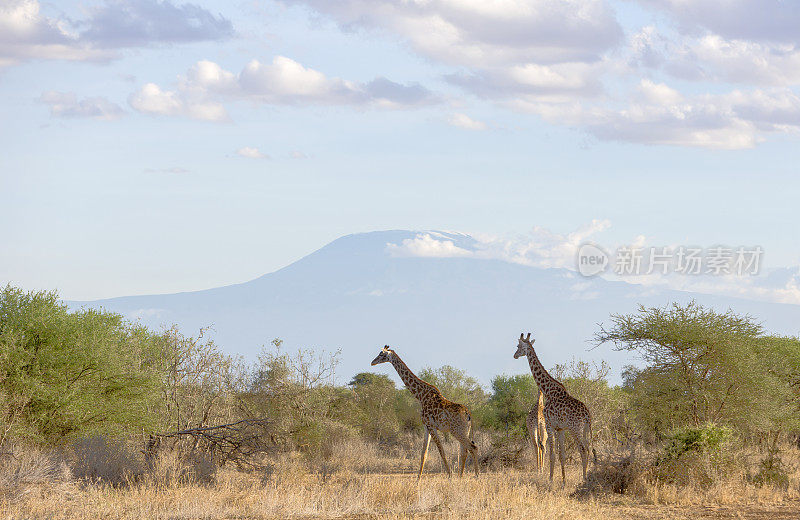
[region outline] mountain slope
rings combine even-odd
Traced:
[[[540,356],[547,367],[573,358],[608,360],[616,373],[633,359],[606,346],[587,352],[589,338],[608,314],[633,312],[639,303],[649,306],[696,299],[703,304],[755,315],[772,331],[785,334],[800,333],[800,306],[768,303],[674,291],[658,291],[628,283],[583,278],[570,270],[535,268],[497,260],[468,258],[394,257],[386,247],[418,235],[410,231],[384,231],[345,236],[282,269],[241,284],[194,292],[163,295],[125,297],[72,304],[107,308],[152,326],[177,323],[187,334],[213,324],[215,340],[229,352],[242,354],[250,359],[275,336],[284,339],[289,348],[308,347],[343,350],[337,379],[343,381],[360,371],[370,370],[369,362],[383,344],[393,345],[413,369],[448,364],[465,369],[485,383],[496,373],[525,373],[527,363],[512,358],[519,332],[532,330]],[[472,249],[475,241],[468,235],[432,232],[463,249]]]

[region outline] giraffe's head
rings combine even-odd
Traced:
[[[372,366],[382,363],[389,362],[391,361],[391,357],[394,353],[389,347],[388,345],[385,345],[378,355],[371,363]]]
[[[526,338],[522,332],[519,338],[517,349],[514,355],[514,358],[517,359],[523,356],[527,356],[533,349],[533,344],[536,340],[531,338],[531,333],[528,333]]]

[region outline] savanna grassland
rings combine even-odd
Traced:
[[[714,311],[695,304],[644,309],[630,315],[613,315],[596,331],[597,346],[635,351],[643,362],[624,370],[622,385],[608,383],[609,366],[567,360],[549,370],[572,394],[586,403],[593,415],[593,444],[598,456],[583,481],[574,444],[568,440],[567,483],[562,485],[557,464],[554,484],[537,469],[524,421],[539,392],[531,375],[496,376],[488,389],[457,367],[420,367],[416,374],[437,386],[447,398],[467,405],[475,423],[481,475],[448,478],[434,448],[421,481],[416,480],[423,434],[417,401],[383,373],[360,372],[343,386],[332,379],[338,353],[306,350],[288,351],[275,339],[254,363],[245,364],[200,335],[188,338],[174,328],[154,332],[103,310],[69,311],[52,292],[26,292],[10,286],[0,291],[0,518],[427,518],[565,518],[610,520],[626,518],[800,518],[800,339],[769,334],[752,317]],[[445,437],[449,466],[456,466],[457,443]]]
[[[665,484],[641,479],[632,493],[621,494],[602,488],[608,475],[593,473],[597,490],[583,488],[577,463],[568,467],[567,486],[551,485],[546,476],[526,468],[485,469],[479,477],[448,478],[435,463],[419,484],[412,470],[416,460],[386,459],[365,446],[342,446],[325,467],[310,465],[300,454],[288,455],[264,472],[241,472],[231,469],[216,470],[214,474],[177,478],[174,459],[135,481],[114,482],[114,471],[126,472],[124,467],[101,468],[112,483],[94,482],[77,479],[64,468],[38,469],[42,474],[28,474],[26,483],[19,482],[7,488],[0,509],[3,518],[131,518],[177,519],[280,518],[465,518],[469,519],[512,518],[540,519],[565,518],[597,520],[675,518],[709,518],[796,519],[800,513],[800,474],[791,473],[789,487],[749,484],[746,475],[730,475],[707,486]],[[383,466],[395,468],[396,473],[378,473]],[[795,468],[800,460],[790,461]]]

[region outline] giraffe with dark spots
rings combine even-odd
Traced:
[[[533,346],[535,339],[531,339],[529,332],[526,337],[521,333],[514,359],[527,355],[532,374],[545,399],[543,411],[546,426],[547,438],[547,445],[550,456],[550,480],[553,480],[555,460],[554,442],[558,444],[560,462],[563,482],[565,483],[565,431],[570,431],[575,439],[581,456],[583,475],[585,480],[588,463],[588,458],[592,435],[591,420],[591,414],[584,403],[570,395],[564,386],[547,372],[539,360]]]
[[[372,366],[387,362],[391,363],[410,392],[421,403],[421,417],[426,430],[418,476],[419,481],[425,465],[430,439],[434,441],[448,475],[452,474],[440,439],[437,431],[450,432],[461,445],[459,461],[459,476],[463,475],[468,452],[472,457],[476,476],[478,475],[477,447],[472,439],[472,419],[465,406],[447,400],[435,386],[424,381],[416,376],[392,349],[387,344],[372,362]]]

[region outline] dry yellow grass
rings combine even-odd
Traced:
[[[201,478],[192,472],[181,472],[174,458],[164,460],[165,468],[120,479],[127,471],[123,466],[115,474],[106,468],[116,486],[78,479],[46,457],[28,454],[27,472],[0,470],[13,477],[0,486],[0,519],[67,519],[80,518],[119,519],[225,519],[242,518],[265,519],[291,518],[304,519],[527,519],[584,519],[588,520],[721,518],[800,519],[800,475],[797,471],[796,449],[792,451],[792,472],[788,489],[751,485],[741,475],[722,480],[706,488],[648,484],[634,496],[611,494],[576,494],[581,478],[577,464],[569,467],[566,486],[550,485],[546,476],[519,469],[483,472],[479,477],[447,478],[441,471],[441,464],[433,463],[418,485],[413,469],[417,463],[410,455],[387,457],[370,445],[342,445],[326,462],[310,463],[298,454],[284,456],[268,470],[260,473],[242,473],[227,468]]]
[[[579,476],[574,469],[569,473],[567,487],[550,486],[546,478],[515,470],[482,474],[479,478],[448,478],[442,474],[426,475],[418,485],[415,476],[407,474],[365,475],[344,471],[328,476],[306,473],[298,467],[265,477],[229,471],[219,472],[215,483],[207,484],[163,484],[147,480],[118,488],[99,484],[35,485],[19,496],[5,498],[0,505],[0,518],[32,518],[63,519],[82,518],[137,519],[321,518],[360,518],[493,519],[498,518],[607,520],[639,518],[800,518],[800,503],[796,491],[780,492],[771,488],[728,483],[702,492],[688,488],[653,487],[649,496],[637,499],[617,495],[582,498],[571,497]]]

